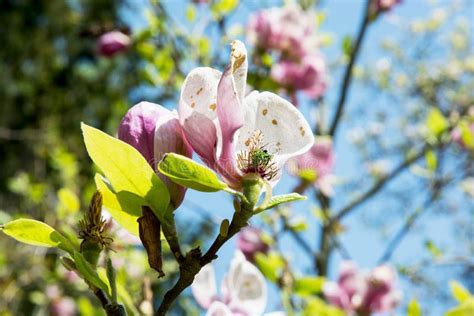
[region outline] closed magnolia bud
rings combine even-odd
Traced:
[[[121,32],[117,31],[112,31],[104,34],[100,36],[97,43],[98,47],[98,52],[103,56],[107,57],[111,57],[117,54],[126,50],[131,42],[129,36]]]
[[[139,230],[139,236],[147,253],[148,257],[148,262],[151,268],[155,270],[159,273],[159,277],[163,277],[165,275],[162,269],[162,251],[161,246],[160,231],[161,225],[158,219],[149,207],[144,206],[142,209],[142,216],[138,218]]]

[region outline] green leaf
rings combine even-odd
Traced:
[[[451,309],[444,314],[444,316],[472,316],[472,313],[474,309],[474,298],[470,298],[461,304],[456,307]]]
[[[346,314],[345,312],[333,306],[326,303],[321,299],[316,297],[312,297],[307,300],[307,305],[302,314],[304,316],[315,316],[313,315],[322,316],[345,316]]]
[[[166,186],[158,177],[142,155],[133,147],[126,143],[120,140],[110,136],[97,129],[82,123],[81,126],[83,132],[85,144],[90,157],[101,170],[110,182],[115,192],[119,194],[124,191],[143,199],[144,204],[152,208],[157,217],[162,220],[170,202],[170,197]]]
[[[220,181],[217,175],[210,169],[196,162],[191,159],[181,155],[172,153],[167,153],[158,165],[158,168],[161,173],[169,178],[174,182],[181,185],[198,191],[207,192],[215,192],[228,188],[224,182]]]
[[[432,108],[428,114],[426,120],[426,125],[431,134],[435,137],[439,137],[447,128],[448,126],[448,122],[446,118],[444,116],[439,109],[435,108]]]
[[[262,253],[256,253],[255,258],[255,263],[262,273],[268,280],[275,283],[278,279],[282,268],[284,267],[285,263],[284,259],[277,253],[272,252],[266,255]]]
[[[80,206],[80,202],[79,199],[75,193],[71,190],[67,188],[61,188],[58,192],[57,194],[59,202],[58,204],[58,208],[67,214],[75,213],[79,211]]]
[[[472,297],[468,290],[464,288],[461,284],[455,281],[450,281],[450,287],[452,295],[459,303],[464,303],[462,302],[466,301]]]
[[[70,253],[74,251],[72,246],[69,240],[49,225],[39,221],[30,219],[17,219],[0,226],[0,230],[4,233],[20,242],[36,246],[47,247],[57,247]]]
[[[291,194],[287,194],[279,195],[271,197],[269,201],[264,205],[263,205],[256,210],[256,212],[258,212],[269,209],[273,208],[281,204],[288,203],[295,201],[302,200],[306,200],[306,197],[301,195],[297,193],[289,193]]]
[[[117,279],[116,282],[118,298],[118,303],[122,303],[127,311],[128,315],[140,315],[140,314],[134,305],[133,299],[132,299],[130,295],[122,284],[120,284]],[[99,277],[107,286],[107,291],[111,291],[110,284],[110,283],[107,276],[106,269],[100,267],[100,268],[97,269],[97,273]]]
[[[461,139],[465,147],[469,149],[474,149],[474,132],[471,128],[471,127],[473,123],[469,123],[465,121],[463,121],[459,124],[459,128],[461,132]]]
[[[138,225],[137,219],[141,216],[141,207],[143,204],[143,199],[137,197],[136,195],[128,194],[124,191],[118,193],[114,193],[107,184],[106,179],[99,174],[95,174],[95,180],[96,186],[103,196],[103,205],[105,208],[118,223],[122,227],[135,236],[139,236]]]
[[[421,308],[419,304],[416,299],[413,298],[409,303],[407,309],[407,316],[421,316],[422,314]]]
[[[76,267],[79,273],[80,273],[84,280],[96,287],[102,290],[110,297],[110,292],[109,285],[101,279],[97,273],[81,254],[80,252],[74,251],[73,256]]]
[[[218,16],[227,14],[234,10],[238,5],[239,4],[239,0],[218,0],[216,1],[215,1],[211,8],[212,12],[216,15]]]
[[[342,50],[344,54],[344,55],[349,56],[352,52],[352,39],[350,35],[345,35],[342,41]]]
[[[295,293],[301,296],[307,296],[311,295],[318,294],[321,292],[325,281],[325,277],[314,277],[308,276],[306,277],[298,278],[295,280],[294,289]]]
[[[443,255],[442,251],[430,240],[429,240],[425,242],[425,246],[426,248],[430,253],[433,257],[437,258]]]
[[[434,151],[430,150],[428,151],[427,151],[425,155],[425,159],[428,170],[432,171],[432,172],[436,170],[437,164],[437,157]]]

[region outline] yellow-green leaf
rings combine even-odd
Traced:
[[[113,192],[107,184],[105,179],[99,174],[95,174],[95,180],[96,186],[103,196],[103,205],[105,208],[117,222],[121,226],[133,235],[137,236],[139,235],[137,218],[141,216],[141,207],[143,204],[143,199],[137,197],[136,195],[128,194],[124,191],[117,193]]]
[[[472,316],[474,309],[474,298],[470,298],[462,303],[456,307],[451,309],[444,314],[444,316]]]
[[[439,109],[435,108],[432,108],[428,114],[426,121],[426,126],[433,136],[437,137],[446,130],[448,126],[448,122],[446,118],[444,116]]]
[[[158,165],[158,168],[161,173],[166,176],[174,182],[186,187],[199,191],[206,192],[216,192],[227,188],[227,186],[224,182],[220,181],[217,175],[210,169],[196,162],[191,159],[181,155],[172,153],[166,154],[166,155]]]
[[[97,273],[82,255],[82,254],[74,250],[73,256],[76,267],[82,278],[94,286],[102,290],[110,297],[109,285],[101,279]]]
[[[450,285],[452,296],[460,303],[462,303],[472,297],[471,296],[471,295],[467,289],[465,288],[459,283],[455,281],[450,281]]]
[[[115,192],[119,194],[124,191],[143,199],[145,204],[150,206],[159,219],[163,219],[164,214],[167,210],[170,200],[169,192],[164,184],[158,177],[142,155],[132,146],[97,129],[82,123],[81,125],[85,143],[89,155],[96,165],[100,168],[111,184]]]
[[[419,304],[416,299],[411,299],[411,300],[408,305],[407,310],[407,316],[421,316],[422,314],[421,308]]]
[[[298,278],[295,280],[294,289],[295,293],[301,296],[307,296],[317,294],[321,292],[325,281],[324,277],[307,276],[307,277]]]
[[[36,246],[47,247],[57,247],[70,253],[73,253],[73,247],[67,238],[50,226],[40,221],[29,219],[17,219],[0,226],[0,230],[4,233],[20,242]]]

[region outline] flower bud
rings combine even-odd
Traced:
[[[104,34],[99,37],[97,45],[98,47],[98,52],[103,56],[107,57],[111,57],[117,54],[126,50],[131,42],[129,36],[121,32],[117,31],[112,31]]]

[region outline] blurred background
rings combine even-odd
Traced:
[[[95,190],[93,179],[96,170],[86,153],[80,129],[81,120],[114,136],[121,119],[130,107],[143,99],[176,109],[182,82],[189,71],[198,65],[223,69],[228,62],[229,44],[234,38],[244,41],[249,51],[249,84],[253,89],[273,91],[292,101],[303,112],[318,136],[331,136],[335,160],[330,172],[330,192],[320,183],[307,193],[309,200],[263,214],[251,221],[253,226],[261,228],[295,275],[323,275],[336,280],[340,263],[349,258],[365,269],[388,261],[398,271],[398,283],[404,297],[393,314],[405,315],[409,300],[416,299],[426,315],[439,315],[457,304],[450,291],[449,280],[456,280],[472,293],[474,265],[474,165],[474,60],[473,41],[474,1],[425,0],[395,1],[392,7],[369,13],[364,0],[303,0],[290,2],[308,15],[314,28],[302,35],[302,43],[312,43],[312,55],[292,72],[286,51],[262,40],[254,19],[260,13],[273,7],[282,8],[289,3],[278,1],[224,0],[195,1],[87,0],[52,1],[0,0],[0,91],[0,224],[22,216],[42,220],[72,236],[77,235],[77,223]],[[0,235],[0,315],[103,315],[83,281],[60,265],[58,251],[26,246]],[[115,230],[114,246],[119,282],[125,284],[136,313],[148,314],[175,280],[177,267],[165,252],[167,277],[159,281],[146,265],[146,254],[136,240]],[[232,216],[231,202],[227,195],[190,192],[176,215],[179,235],[187,250],[197,245],[209,246],[222,220]],[[187,290],[173,309],[172,315],[198,315],[203,313]],[[324,250],[324,212],[342,213],[336,231],[329,234],[336,241]],[[215,265],[219,282],[227,270],[236,245],[232,241],[223,248]],[[278,283],[269,281],[268,311],[283,310]],[[275,193],[291,192],[305,179],[286,173]],[[324,253],[324,261],[315,262],[315,254]],[[341,106],[341,117],[333,124]],[[348,84],[346,74],[349,67],[351,76]]]

